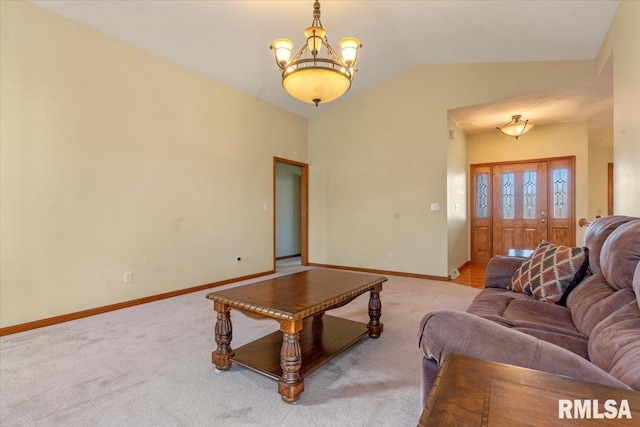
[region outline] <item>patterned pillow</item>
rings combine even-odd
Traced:
[[[561,300],[566,292],[572,290],[584,277],[588,264],[588,254],[586,248],[562,246],[543,241],[535,250],[531,257],[522,264],[515,273],[507,289],[526,294],[535,298],[540,301],[555,303]]]

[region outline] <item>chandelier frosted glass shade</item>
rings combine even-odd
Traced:
[[[315,104],[331,102],[344,94],[351,87],[351,80],[349,75],[343,72],[331,68],[317,67],[301,67],[284,74],[282,84],[285,90],[292,96],[300,101]]]
[[[513,137],[517,139],[522,135],[530,130],[534,125],[534,123],[528,120],[524,121],[521,120],[521,115],[513,115],[511,121],[502,126],[495,128],[502,133],[508,136]]]
[[[356,68],[358,51],[361,46],[359,40],[353,37],[348,37],[341,40],[340,45],[342,56],[338,55],[330,45],[320,21],[320,3],[315,0],[313,15],[314,19],[311,26],[304,31],[306,41],[301,49],[292,57],[293,44],[292,40],[280,38],[275,40],[271,46],[274,51],[275,60],[282,74],[282,83],[284,90],[297,100],[317,105],[333,101],[348,91],[351,86]]]

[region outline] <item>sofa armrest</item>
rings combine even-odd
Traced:
[[[516,271],[527,258],[515,257],[496,256],[490,260],[487,266],[485,278],[485,288],[499,288],[506,289]]]
[[[465,312],[449,310],[438,310],[428,314],[422,319],[420,332],[418,336],[419,346],[425,358],[434,360],[441,366],[448,354],[454,353],[476,358],[533,369],[626,389],[630,388],[587,360],[565,349],[532,336]]]

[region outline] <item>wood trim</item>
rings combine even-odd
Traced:
[[[459,267],[458,266],[458,271],[461,271],[462,270],[471,264],[471,261],[467,261],[464,263]]]
[[[567,156],[549,157],[531,159],[516,160],[495,162],[479,163],[475,163],[470,165],[471,167],[484,166],[488,166],[490,167],[495,166],[517,164],[532,163],[547,162],[557,160],[567,159],[574,158],[575,160],[576,155],[571,155]]]
[[[225,280],[183,289],[150,296],[128,301],[71,313],[6,327],[0,328],[0,336],[8,335],[48,326],[92,316],[104,313],[160,300],[182,295],[199,291],[259,277],[275,273],[275,270],[273,270]]]
[[[301,180],[300,184],[301,190],[301,195],[300,200],[301,206],[300,213],[301,227],[300,234],[301,265],[305,266],[309,265],[308,262],[308,204],[309,180],[308,175],[309,165],[305,163],[274,156],[273,159],[273,192],[272,196],[273,212],[272,224],[273,242],[273,253],[274,257],[273,266],[273,270],[276,270],[276,207],[276,173],[277,163],[283,163],[301,167]]]
[[[280,260],[292,258],[299,257],[302,255],[299,252],[298,254],[288,255],[286,256],[276,257],[276,260]]]
[[[278,162],[285,163],[303,168],[308,167],[308,164],[288,159],[275,156],[274,157],[274,162]]]
[[[308,265],[308,218],[309,182],[309,169],[308,165],[302,166],[301,183],[301,265],[305,266]]]
[[[342,270],[361,272],[390,275],[415,278],[435,280],[444,281],[449,281],[451,278],[444,276],[435,276],[412,273],[393,271],[375,269],[355,267],[334,265],[328,264],[312,263],[308,263],[309,266],[324,268],[328,268]]]

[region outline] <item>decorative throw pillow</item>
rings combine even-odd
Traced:
[[[540,301],[555,303],[562,299],[567,290],[573,289],[584,277],[588,264],[588,253],[586,248],[562,246],[543,241],[535,250],[531,257],[522,264],[515,273],[507,289],[529,295]]]

